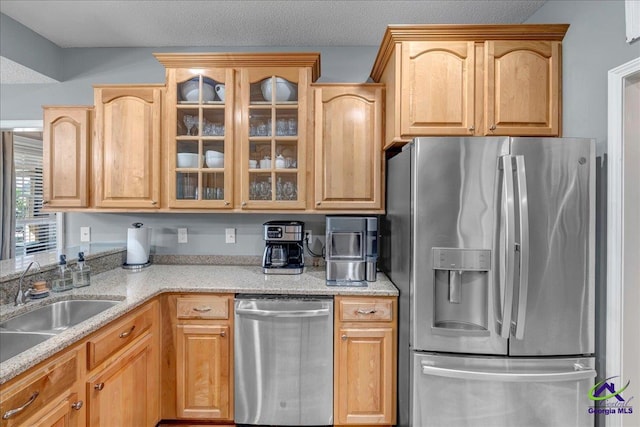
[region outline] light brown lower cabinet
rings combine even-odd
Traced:
[[[396,370],[397,358],[395,350],[397,339],[397,298],[345,297],[335,297],[334,360],[334,424],[339,425],[359,424],[380,425],[390,425],[396,423]]]
[[[153,355],[152,340],[151,334],[146,334],[104,370],[91,378],[87,382],[87,415],[88,425],[93,427],[104,426],[153,426],[157,421],[149,412],[150,400],[154,398],[151,393],[158,393],[158,388],[153,386],[157,379],[157,373],[150,369],[153,365],[152,359]]]
[[[54,426],[59,427],[78,426],[80,416],[77,412],[82,409],[83,401],[78,399],[79,384],[79,359],[77,351],[70,350],[48,361],[41,366],[33,368],[15,381],[0,386],[0,423],[1,427],[22,426]]]
[[[154,426],[160,419],[159,396],[160,391],[159,344],[160,319],[158,308],[158,302],[154,300],[102,329],[88,339],[86,344],[87,362],[86,396],[87,400],[87,426],[93,427],[106,426]]]
[[[163,370],[162,417],[166,419],[212,420],[219,422],[233,422],[233,307],[234,295],[192,295],[167,295],[163,301],[163,312],[167,314],[163,320]]]

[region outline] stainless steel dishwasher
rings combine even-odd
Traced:
[[[310,297],[274,297],[238,295],[235,301],[235,423],[240,424],[263,425],[312,425],[317,426],[333,424],[333,302],[332,298]]]

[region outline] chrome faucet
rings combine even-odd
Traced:
[[[23,293],[22,287],[22,283],[25,276],[32,266],[35,263],[39,271],[41,265],[36,261],[32,261],[27,268],[22,274],[20,278],[19,285],[19,289],[17,294],[15,298],[15,305],[18,306],[26,304],[27,299],[30,295],[32,289],[28,289]]]

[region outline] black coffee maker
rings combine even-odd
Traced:
[[[262,267],[265,274],[300,274],[303,272],[304,262],[303,245],[304,223],[299,221],[270,221],[263,224],[264,230],[265,250],[264,250]]]

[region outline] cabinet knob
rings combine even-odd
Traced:
[[[221,337],[225,337],[226,336],[226,332],[225,331],[221,331],[220,334]]]
[[[227,206],[231,205],[230,204],[230,202],[229,201],[225,201],[224,205]]]
[[[347,335],[343,334],[341,337],[342,340],[345,341],[347,340]]]
[[[490,128],[491,132],[492,131],[496,129],[496,125],[494,123]]]
[[[320,206],[321,204],[321,202],[320,201],[316,201],[316,206]]]
[[[157,201],[153,200],[151,202],[152,205],[156,205],[157,203]]]
[[[247,206],[247,202],[245,201],[244,200],[241,204],[242,207],[246,207]]]
[[[94,389],[98,391],[99,391],[103,390],[104,386],[104,382],[100,382],[102,383],[97,383],[94,385]]]
[[[83,401],[81,400],[76,402],[75,402],[71,404],[71,408],[75,410],[79,410],[81,409],[83,405]]]
[[[47,200],[43,200],[43,205],[49,204],[49,201]]]
[[[476,129],[474,128],[476,127],[472,126],[467,129],[471,132],[472,132]]]

